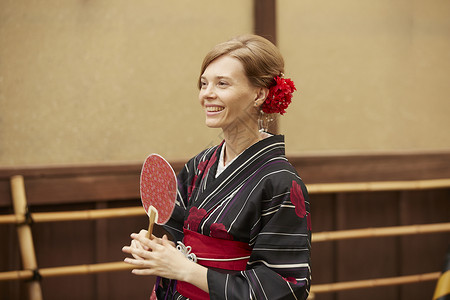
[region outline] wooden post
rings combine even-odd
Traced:
[[[17,225],[18,238],[23,266],[24,269],[33,270],[31,271],[37,270],[37,264],[31,229],[29,224],[27,222]],[[27,205],[25,193],[24,179],[21,175],[11,177],[11,189],[14,211],[17,216],[24,216],[27,212]],[[30,300],[43,300],[40,283],[38,280],[29,281],[27,286]]]
[[[263,37],[269,40],[275,45],[277,45],[276,14],[276,0],[253,0],[254,8],[254,17],[253,21],[254,33]],[[274,114],[270,116],[274,119],[270,123],[269,121],[268,131],[273,134],[279,133],[278,118],[278,114]]]
[[[276,29],[276,0],[254,0],[254,33],[258,35],[263,36],[276,45],[277,44]]]

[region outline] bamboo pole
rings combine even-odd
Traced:
[[[450,223],[437,223],[433,224],[415,225],[397,226],[391,227],[369,228],[336,231],[320,232],[312,234],[312,242],[321,242],[337,240],[354,239],[366,238],[381,237],[403,235],[423,234],[432,233],[446,232],[450,231]]]
[[[381,181],[369,182],[337,183],[309,184],[307,186],[309,194],[334,193],[351,192],[366,192],[385,191],[408,190],[420,190],[431,189],[450,188],[450,179],[432,179],[430,180],[399,181]]]
[[[88,210],[78,211],[56,212],[44,212],[30,214],[32,218],[35,223],[68,221],[91,220],[97,219],[116,218],[144,215],[145,211],[141,206],[136,207],[132,207],[116,208],[106,209]],[[24,215],[4,215],[0,217],[0,224],[17,223],[22,223],[26,220]]]
[[[441,273],[439,272],[432,272],[434,273],[429,273],[417,275],[412,275],[395,277],[374,279],[354,281],[333,283],[327,284],[312,285],[311,292],[316,294],[321,293],[337,292],[338,291],[377,287],[386,286],[408,284],[426,281],[433,281],[438,279]]]
[[[85,265],[81,265],[67,266],[47,268],[43,268],[39,270],[40,274],[43,278],[50,277],[54,277],[72,275],[82,275],[95,273],[108,272],[130,270],[137,267],[131,265],[124,262],[111,262],[109,263],[89,264]],[[33,274],[33,270],[22,270],[18,271],[12,271],[4,272],[0,273],[0,281],[15,280],[26,280],[32,278]]]
[[[105,263],[82,265],[70,266],[66,266],[54,268],[48,268],[40,270],[43,277],[53,277],[70,275],[91,274],[96,273],[117,271],[130,270],[137,267],[131,265],[124,262],[113,262],[111,263]]]
[[[407,235],[446,232],[450,231],[450,223],[439,223],[435,224],[413,225],[402,226],[371,228],[324,232],[313,233],[312,238],[312,242],[321,242],[335,240],[377,237],[386,236]],[[33,213],[32,218],[35,223],[46,222],[84,220],[88,220],[106,218],[123,217],[143,215],[145,211],[140,207],[129,207],[123,208],[83,211],[77,212],[61,212],[39,213]],[[4,216],[0,216],[0,223],[23,223],[25,219],[24,215],[8,215]]]
[[[128,207],[120,208],[104,209],[92,210],[78,211],[64,212],[40,213],[32,216],[35,222],[51,222],[68,221],[85,220],[89,220],[111,218],[116,218],[127,217],[132,216],[145,215],[145,211],[141,206],[136,207]]]
[[[25,216],[11,215],[3,215],[1,216],[0,217],[0,224],[17,224],[25,222]]]
[[[23,224],[18,224],[17,229],[21,256],[24,269],[37,270],[37,264],[31,229],[28,223],[21,223]],[[24,216],[27,212],[27,205],[25,191],[24,180],[22,176],[13,176],[10,181],[11,185],[11,190],[14,209],[16,216]],[[42,293],[40,283],[37,279],[27,283],[27,286],[30,300],[42,300]]]
[[[33,271],[31,270],[21,270],[19,271],[13,271],[1,272],[0,275],[0,281],[15,280],[27,280],[32,278],[33,276]]]
[[[439,272],[434,272],[432,273],[428,273],[416,275],[412,275],[364,280],[343,282],[324,284],[313,285],[311,288],[311,292],[315,294],[341,291],[346,290],[377,287],[393,285],[398,285],[437,280],[441,273]],[[109,263],[105,263],[86,265],[81,265],[57,267],[40,269],[40,272],[43,278],[73,275],[83,275],[95,273],[131,270],[136,267],[135,266],[121,262],[111,262]],[[33,272],[30,270],[23,270],[19,271],[0,272],[0,281],[13,280],[24,280],[29,279],[33,276]]]
[[[335,183],[313,184],[307,185],[309,194],[331,193],[352,192],[377,191],[404,190],[416,190],[431,189],[446,188],[450,187],[450,179],[434,179],[432,180],[400,181],[372,182],[350,183]],[[144,212],[141,207],[128,207],[126,208],[119,208],[96,210],[92,210],[65,212],[58,212],[36,213],[32,214],[33,221],[37,223],[44,222],[74,221],[77,220],[87,220],[107,218],[116,218],[142,215]],[[4,215],[0,217],[0,224],[4,224],[23,223],[26,218],[22,215]]]

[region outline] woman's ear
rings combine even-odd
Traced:
[[[257,93],[256,98],[254,103],[255,107],[259,107],[263,104],[267,97],[268,96],[269,90],[268,88],[262,88],[264,87],[257,89]]]

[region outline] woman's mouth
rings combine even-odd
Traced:
[[[225,107],[219,106],[206,106],[205,108],[208,113],[212,113],[219,112],[225,109],[223,108]]]

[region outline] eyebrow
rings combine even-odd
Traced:
[[[229,76],[220,75],[218,76],[213,77],[216,79],[227,79],[229,80],[233,78]],[[206,79],[206,77],[202,75],[200,78],[202,79]]]

